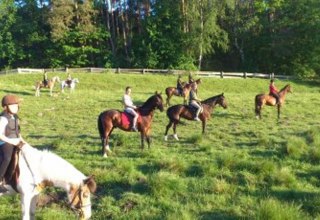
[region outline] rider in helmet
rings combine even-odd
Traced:
[[[279,93],[278,95],[278,90],[275,85],[274,82],[274,80],[272,79],[270,80],[269,91],[269,95],[273,96],[276,100],[276,105],[279,104],[280,100]]]
[[[72,78],[70,73],[69,72],[66,80],[66,84],[70,86],[71,82],[72,82]]]
[[[181,75],[179,75],[177,81],[177,88],[179,95],[182,95],[183,87],[181,77]]]
[[[43,77],[43,85],[46,87],[48,84],[48,78],[47,73],[45,70]]]
[[[17,114],[19,110],[19,103],[20,101],[18,97],[14,95],[7,95],[2,98],[2,103],[3,111],[0,115],[0,192],[5,192],[8,190],[3,186],[4,182],[3,179],[10,162],[14,147],[20,144],[22,140],[20,136],[20,129],[18,116]]]
[[[132,99],[130,95],[131,95],[131,87],[127,86],[129,87],[126,87],[124,96],[123,97],[123,102],[125,107],[125,111],[130,114],[134,117],[133,120],[132,130],[134,131],[138,131],[137,127],[136,126],[139,114],[136,112],[137,106],[134,105]]]
[[[191,88],[189,95],[189,105],[196,108],[197,109],[196,116],[194,118],[194,120],[199,121],[200,121],[199,117],[198,117],[202,109],[201,101],[197,96],[197,85],[194,81],[194,83],[192,83]]]

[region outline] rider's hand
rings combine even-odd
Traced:
[[[11,139],[10,140],[10,144],[15,145],[13,146],[18,146],[20,144],[21,140],[20,138],[13,138]]]

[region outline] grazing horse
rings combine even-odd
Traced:
[[[48,80],[48,81],[47,85],[44,85],[43,81],[37,81],[35,85],[35,91],[36,89],[35,96],[40,96],[40,89],[43,88],[49,88],[50,90],[50,96],[52,96],[52,91],[56,82],[60,83],[60,78],[58,76],[54,76],[52,79]]]
[[[170,106],[170,100],[173,95],[178,96],[182,96],[184,100],[184,104],[186,104],[189,93],[191,89],[191,84],[193,83],[188,83],[183,86],[182,94],[181,95],[176,87],[167,87],[165,90],[167,96],[166,101],[166,106]],[[199,79],[195,80],[195,83],[200,84],[202,82],[200,77]]]
[[[46,150],[41,151],[32,147],[26,143],[21,143],[20,150],[17,150],[19,160],[17,162],[18,166],[14,170],[18,171],[8,176],[8,170],[6,174],[7,183],[11,182],[11,185],[7,184],[3,186],[9,191],[0,194],[0,196],[5,195],[9,195],[19,193],[21,196],[22,218],[24,220],[31,220],[35,219],[35,215],[37,199],[39,194],[45,187],[52,186],[58,187],[64,189],[67,193],[68,203],[73,210],[76,211],[80,219],[89,219],[91,216],[91,195],[96,189],[96,184],[92,177],[87,177],[68,162],[60,157]]]
[[[79,82],[78,78],[75,78],[71,80],[70,81],[66,80],[61,81],[61,92],[64,92],[64,89],[65,87],[70,88],[70,92],[73,92],[77,83],[79,83]]]
[[[167,137],[168,131],[173,124],[173,129],[174,133],[173,137],[177,140],[179,140],[179,139],[176,132],[176,127],[180,120],[180,118],[184,118],[188,120],[194,120],[195,110],[190,107],[191,106],[184,105],[178,104],[180,105],[175,105],[168,108],[167,111],[167,116],[170,120],[168,125],[166,126],[165,137],[165,141],[167,141]],[[201,102],[203,110],[202,111],[199,115],[199,117],[202,122],[202,133],[204,133],[205,132],[206,122],[210,119],[213,108],[218,104],[224,108],[227,108],[227,103],[223,93],[222,94],[209,98]]]
[[[263,106],[266,105],[271,106],[275,106],[276,104],[276,99],[272,96],[268,94],[257,94],[255,98],[255,109],[256,117],[257,119],[261,119],[261,111]],[[280,119],[280,109],[285,100],[286,96],[286,95],[289,91],[291,93],[292,91],[291,86],[288,84],[280,90],[278,94],[279,94],[279,102],[277,105],[278,115],[278,119]]]
[[[107,152],[110,152],[109,143],[109,138],[114,128],[119,128],[125,131],[131,131],[131,125],[124,123],[122,116],[123,112],[116,110],[108,110],[101,113],[98,118],[98,128],[99,132],[102,142],[102,149],[103,157],[107,157]],[[138,107],[137,111],[139,116],[137,123],[137,128],[140,133],[141,137],[141,148],[144,149],[144,140],[145,138],[150,149],[150,138],[151,124],[153,117],[155,108],[158,108],[162,113],[163,109],[163,100],[160,94],[156,92],[156,94],[150,97],[142,106]]]

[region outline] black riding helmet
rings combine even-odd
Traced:
[[[2,107],[3,107],[14,104],[18,104],[20,103],[20,99],[15,95],[8,94],[10,95],[5,95],[2,99]]]

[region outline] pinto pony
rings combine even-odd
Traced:
[[[165,136],[165,141],[167,141],[168,136],[167,138],[168,131],[171,127],[173,124],[173,129],[174,133],[173,137],[177,140],[179,140],[179,139],[176,132],[176,127],[180,120],[180,118],[183,118],[189,120],[194,120],[194,116],[195,112],[190,106],[184,105],[178,104],[180,105],[175,105],[168,108],[167,111],[167,117],[169,118],[169,122],[167,126],[166,125]],[[202,123],[202,133],[205,133],[206,123],[210,118],[213,109],[217,104],[223,107],[223,108],[227,108],[227,103],[223,93],[222,94],[209,98],[201,102],[203,110],[202,111],[199,115],[199,117]]]
[[[70,92],[73,92],[77,83],[79,83],[79,82],[78,78],[75,78],[69,81],[71,82],[68,82],[68,80],[65,80],[61,81],[61,92],[64,92],[64,88],[70,88]]]
[[[123,112],[116,110],[108,110],[101,113],[98,118],[98,128],[102,143],[102,151],[103,157],[107,157],[107,152],[110,152],[109,143],[109,138],[114,128],[119,128],[125,131],[131,131],[131,127],[130,124],[124,123],[122,116]],[[161,94],[156,93],[156,94],[152,96],[141,106],[137,110],[140,119],[138,119],[137,124],[138,131],[140,132],[141,138],[141,148],[144,149],[144,140],[145,138],[150,149],[150,137],[151,125],[155,109],[159,109],[162,113],[163,109],[163,100]]]
[[[165,90],[167,98],[166,99],[166,106],[170,106],[170,100],[173,95],[178,96],[182,96],[184,100],[184,104],[188,103],[187,102],[187,99],[189,95],[189,93],[191,89],[191,84],[193,83],[188,83],[184,85],[182,90],[182,94],[181,95],[176,87],[167,87]],[[201,78],[198,79],[194,81],[194,82],[198,84],[202,83]]]
[[[35,85],[35,96],[40,96],[40,89],[43,88],[49,88],[50,90],[50,96],[52,96],[52,92],[55,84],[57,82],[59,83],[60,82],[60,78],[58,76],[54,76],[52,79],[48,80],[48,81],[47,85],[44,85],[43,81],[37,81]]]
[[[274,106],[276,105],[276,101],[275,97],[272,96],[267,94],[259,94],[255,96],[255,109],[256,117],[257,119],[261,119],[261,111],[263,106],[266,105],[270,106]],[[291,86],[288,84],[282,88],[279,92],[279,102],[277,105],[278,115],[278,119],[280,119],[280,111],[282,104],[284,104],[286,98],[286,94],[289,92],[291,93],[292,91]]]
[[[87,177],[68,162],[60,157],[48,151],[40,151],[32,147],[26,143],[21,143],[21,149],[17,151],[19,159],[17,168],[19,176],[18,174],[10,176],[17,176],[14,181],[16,184],[6,185],[4,185],[8,191],[4,193],[0,193],[0,196],[18,193],[21,194],[22,220],[31,220],[35,219],[36,204],[39,193],[47,186],[55,186],[64,189],[67,193],[69,204],[72,209],[78,213],[80,219],[89,219],[91,216],[91,195],[96,189],[96,184],[92,177]]]

